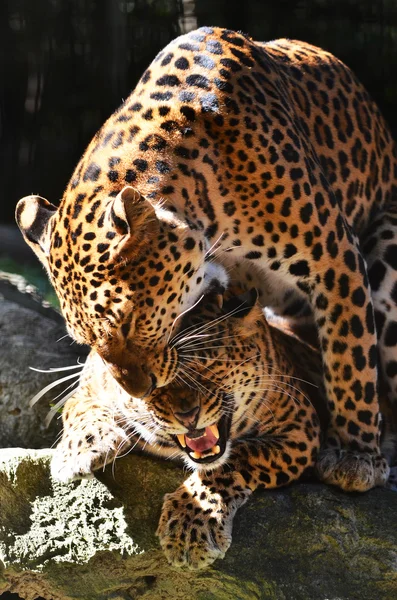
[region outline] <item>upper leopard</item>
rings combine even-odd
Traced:
[[[238,33],[215,28],[203,28],[173,40],[153,61],[130,96],[97,133],[76,168],[58,210],[39,197],[21,200],[16,214],[25,237],[47,267],[72,335],[79,341],[88,343],[107,361],[114,375],[131,394],[142,396],[174,379],[178,366],[178,357],[168,343],[177,329],[180,315],[194,304],[210,287],[222,290],[228,283],[229,249],[234,260],[265,260],[270,272],[279,272],[286,282],[296,280],[303,294],[309,294],[318,282],[312,266],[320,264],[325,253],[335,258],[339,241],[349,239],[351,226],[358,235],[370,220],[375,200],[378,209],[389,200],[393,181],[392,144],[378,112],[372,106],[365,91],[343,64],[326,52],[303,43],[281,40],[261,45]],[[326,227],[337,204],[340,208],[332,232]],[[301,247],[311,248],[311,260],[301,256]],[[224,254],[211,254],[214,243]],[[325,230],[327,236],[322,244],[319,238]],[[346,256],[346,270],[353,261]]]

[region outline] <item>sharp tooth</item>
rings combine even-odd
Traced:
[[[200,452],[194,451],[192,452],[190,452],[190,456],[194,459],[196,459],[194,460],[200,459],[202,458],[202,454]]]
[[[220,447],[219,445],[215,445],[211,450],[212,454],[214,454],[215,455],[220,453]]]
[[[186,446],[185,435],[183,434],[178,434],[177,437],[179,442],[184,449]]]
[[[219,432],[218,427],[215,423],[214,425],[210,425],[209,428],[213,434],[218,440],[219,438]]]
[[[216,302],[219,308],[222,308],[223,306],[223,295],[221,294],[217,294],[216,297]]]

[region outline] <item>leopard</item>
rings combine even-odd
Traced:
[[[269,324],[257,299],[255,289],[242,293],[229,295],[221,307],[216,294],[209,294],[185,317],[184,326],[174,342],[186,356],[187,361],[177,380],[154,391],[144,399],[131,397],[118,383],[97,353],[91,352],[80,374],[78,388],[67,401],[62,411],[63,433],[50,465],[53,479],[64,482],[93,476],[111,462],[117,480],[116,457],[119,461],[132,450],[176,461],[192,473],[179,488],[165,496],[157,531],[161,546],[170,565],[192,569],[205,568],[224,556],[231,543],[233,520],[236,512],[256,490],[278,488],[294,482],[314,468],[320,447],[321,426],[320,407],[326,405],[322,382],[321,359],[318,352],[284,331]]]
[[[18,202],[15,217],[24,237],[44,265],[57,293],[71,338],[92,348],[105,362],[117,383],[131,396],[143,399],[176,381],[184,362],[172,340],[178,334],[184,315],[212,290],[221,296],[238,272],[245,286],[251,278],[262,305],[292,321],[306,320],[314,325],[321,351],[324,383],[330,416],[325,443],[316,464],[321,480],[349,491],[365,491],[387,480],[387,461],[380,448],[379,373],[385,378],[391,405],[395,402],[397,387],[397,270],[396,151],[392,135],[375,102],[351,70],[330,52],[301,41],[283,39],[260,43],[242,33],[216,27],[202,27],[174,39],[153,60],[130,95],[94,136],[72,175],[58,207],[39,196],[29,195]]]

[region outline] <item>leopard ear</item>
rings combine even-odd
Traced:
[[[126,186],[119,193],[110,203],[107,208],[105,214],[107,236],[110,240],[109,232],[113,231],[115,233],[112,244],[114,253],[127,252],[138,252],[151,230],[157,222],[157,218],[153,207],[149,201],[137,190],[130,186]]]
[[[16,207],[16,221],[23,235],[25,240],[35,253],[43,264],[47,266],[47,259],[50,249],[50,240],[53,221],[57,208],[42,197],[33,195],[22,198],[18,203]]]

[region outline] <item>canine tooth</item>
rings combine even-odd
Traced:
[[[199,452],[195,451],[191,452],[190,451],[190,456],[194,459],[196,460],[201,458],[202,456],[203,455]]]
[[[177,437],[179,442],[184,449],[186,446],[185,435],[183,434],[178,434]]]
[[[217,294],[216,297],[216,302],[219,308],[221,309],[223,306],[223,295],[221,294]]]
[[[219,432],[218,427],[215,423],[214,425],[210,425],[209,428],[213,434],[218,440],[219,438]]]
[[[214,455],[219,454],[220,452],[220,447],[219,445],[215,445],[211,450]]]

